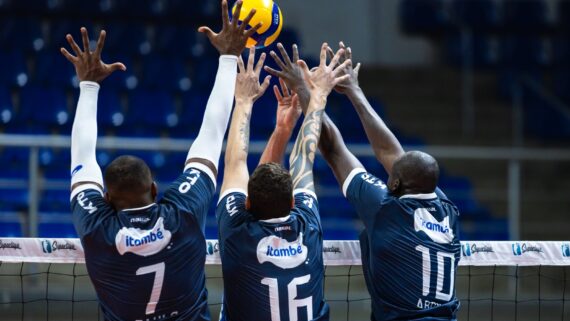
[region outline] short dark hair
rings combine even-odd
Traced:
[[[439,167],[437,161],[429,154],[419,151],[409,151],[396,160],[393,166],[393,175],[401,180],[402,188],[419,193],[431,193],[436,189],[439,177]]]
[[[250,203],[250,207],[249,211],[258,219],[267,219],[283,217],[289,214],[291,210],[292,194],[292,179],[290,174],[281,164],[275,163],[267,163],[258,166],[250,177],[248,184],[248,195]]]
[[[104,178],[105,184],[108,188],[113,190],[122,194],[140,194],[148,192],[153,181],[150,169],[144,161],[137,157],[129,155],[124,155],[116,158],[108,165],[105,171]]]

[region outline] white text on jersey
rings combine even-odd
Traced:
[[[97,206],[96,208],[91,201],[89,201],[85,195],[85,192],[82,192],[78,194],[77,199],[79,205],[91,214],[92,214],[97,210]],[[87,203],[88,200],[88,205]]]

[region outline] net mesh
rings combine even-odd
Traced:
[[[570,253],[569,242],[465,242],[462,246],[462,257],[455,281],[457,296],[462,300],[458,320],[534,320],[570,320]],[[95,293],[87,274],[80,245],[77,240],[0,239],[0,320],[102,320]],[[325,241],[325,294],[331,309],[331,320],[368,320],[370,313],[370,297],[365,287],[357,241]],[[212,319],[217,321],[221,305],[223,282],[216,241],[208,241],[208,253],[206,270]]]

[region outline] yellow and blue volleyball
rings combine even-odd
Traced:
[[[263,24],[259,30],[248,39],[246,46],[249,48],[253,47],[262,48],[270,45],[276,40],[282,30],[283,22],[281,11],[277,4],[272,0],[243,0],[242,7],[239,18],[240,23],[244,20],[252,9],[256,9],[256,13],[249,23],[246,29],[252,28],[260,22]],[[232,18],[235,12],[236,6],[235,3],[231,11]]]

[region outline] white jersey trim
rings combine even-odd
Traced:
[[[206,173],[207,175],[211,180],[214,186],[215,189],[217,185],[216,181],[216,177],[213,172],[208,166],[201,163],[196,162],[192,162],[187,164],[186,164],[184,168],[185,173],[188,169],[193,168],[200,170]]]
[[[89,183],[88,184],[84,184],[80,185],[72,190],[71,193],[70,198],[70,202],[73,200],[76,195],[88,189],[93,189],[97,191],[103,196],[103,192],[99,186],[95,184]]]
[[[314,191],[307,189],[301,188],[293,190],[293,194],[294,196],[298,194],[305,193],[310,195],[314,198],[317,199],[317,196]]]
[[[421,194],[408,194],[400,196],[399,199],[405,199],[409,198],[425,200],[431,199],[435,199],[438,197],[436,193],[434,191],[433,193]]]
[[[290,219],[290,215],[286,215],[288,216],[263,220],[259,220],[260,222],[271,223],[283,223]]]
[[[345,180],[342,186],[342,191],[344,196],[347,197],[347,191],[349,186],[351,182],[357,174],[364,173],[367,171],[363,168],[359,167],[360,168],[354,168],[349,174]]]
[[[240,188],[229,188],[220,194],[217,204],[219,204],[222,199],[228,195],[232,193],[239,193],[243,194],[247,196],[247,191],[244,190]]]
[[[121,210],[124,212],[133,211],[135,211],[147,209],[157,204],[155,203],[151,203],[151,204],[142,207],[134,208],[130,208]]]

